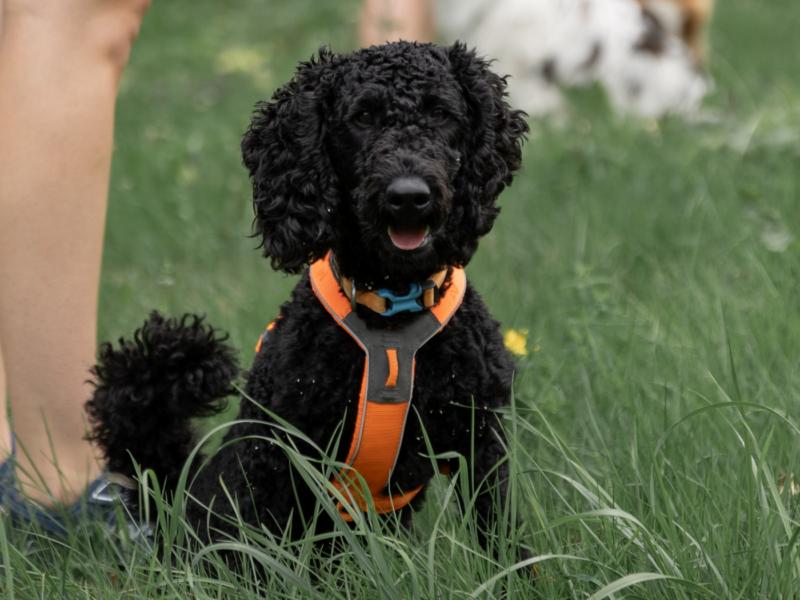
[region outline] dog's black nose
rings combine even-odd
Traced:
[[[396,177],[389,185],[386,192],[389,209],[392,214],[397,217],[410,216],[420,213],[429,207],[431,202],[430,193],[430,188],[422,178],[415,176]]]

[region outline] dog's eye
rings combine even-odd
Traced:
[[[365,127],[372,125],[375,121],[375,115],[371,112],[367,110],[363,110],[356,113],[353,119],[356,124],[360,126]]]
[[[446,110],[438,106],[431,109],[429,113],[429,117],[431,121],[435,124],[439,125],[444,123],[449,120],[450,116]]]

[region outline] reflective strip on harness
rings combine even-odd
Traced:
[[[386,352],[388,363],[388,368],[389,372],[385,382],[384,387],[389,388],[395,387],[397,383],[398,368],[397,355],[397,350],[394,348],[387,348]]]
[[[413,392],[416,352],[445,326],[461,304],[466,288],[466,276],[462,268],[451,269],[449,286],[434,307],[416,314],[400,329],[388,329],[368,328],[365,322],[352,308],[350,302],[342,292],[331,266],[331,253],[310,266],[310,280],[314,293],[332,317],[354,340],[365,353],[365,362],[359,396],[355,428],[345,463],[350,467],[340,472],[335,484],[359,509],[366,510],[369,504],[357,477],[363,477],[376,512],[384,513],[399,509],[408,504],[421,489],[421,485],[402,494],[391,495],[387,493],[391,475],[398,457]],[[352,520],[351,509],[339,504],[339,512],[345,520]]]

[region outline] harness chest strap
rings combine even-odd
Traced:
[[[389,495],[387,489],[400,449],[413,391],[416,352],[445,326],[461,304],[466,288],[466,277],[462,268],[451,268],[450,285],[435,306],[416,314],[402,328],[393,330],[368,328],[364,320],[353,310],[351,302],[343,293],[331,265],[332,257],[330,253],[325,257],[313,263],[310,268],[310,280],[314,293],[329,314],[353,339],[365,353],[365,361],[359,395],[355,427],[346,460],[348,467],[341,471],[335,485],[363,511],[369,504],[356,475],[360,475],[365,481],[376,512],[384,513],[399,509],[408,504],[421,490],[421,486],[397,495]],[[338,507],[343,519],[352,520],[351,513],[340,503]]]

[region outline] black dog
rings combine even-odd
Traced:
[[[446,298],[453,269],[467,264],[499,212],[494,202],[520,166],[521,144],[527,131],[523,113],[511,110],[505,100],[505,80],[489,70],[489,63],[459,43],[449,48],[400,41],[339,56],[323,50],[317,58],[300,65],[294,78],[258,108],[241,146],[253,183],[256,231],[275,270],[303,274],[255,360],[246,380],[246,395],[301,431],[323,449],[341,429],[338,459],[343,460],[354,431],[365,353],[324,309],[312,290],[306,265],[332,251],[338,272],[361,290],[382,288],[401,294],[439,270],[448,273],[440,292]],[[95,440],[104,451],[110,471],[133,473],[130,457],[159,474],[168,489],[174,484],[195,442],[189,420],[218,411],[238,372],[233,352],[218,333],[195,317],[167,321],[155,313],[131,341],[103,345],[94,371],[96,390],[87,407]],[[498,328],[476,292],[470,287],[448,325],[417,352],[413,401],[391,478],[391,488],[402,491],[425,485],[435,474],[425,436],[436,454],[454,451],[468,458],[475,485],[482,485],[477,505],[483,531],[492,524],[493,494],[506,488],[505,446],[494,410],[509,403],[513,365]],[[238,503],[243,520],[280,532],[291,524],[293,536],[303,534],[303,516],[311,513],[317,496],[300,482],[284,451],[263,439],[282,435],[254,403],[242,400],[238,423],[229,430],[222,447],[194,477],[190,519],[209,535],[230,529],[223,518],[232,511],[220,488],[220,479]],[[411,312],[384,317],[359,304],[356,312],[369,329],[395,331],[416,317]],[[202,505],[213,505],[218,514],[210,517]],[[424,490],[410,504],[411,509],[423,499]]]

